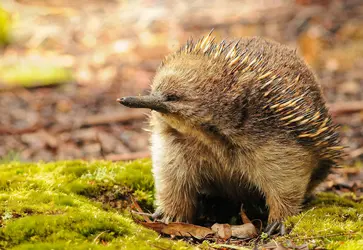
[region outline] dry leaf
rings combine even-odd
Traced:
[[[250,219],[248,218],[244,211],[242,207],[241,206],[240,213],[243,224],[251,223]]]
[[[225,240],[229,239],[232,235],[232,233],[231,226],[228,224],[221,224],[215,223],[211,228],[217,235],[220,238],[224,240]]]
[[[138,221],[137,223],[141,224],[142,225],[147,228],[151,229],[159,233],[162,233],[162,231],[167,225],[167,224],[160,222],[146,222]]]
[[[214,233],[211,229],[204,227],[191,224],[183,223],[171,223],[162,229],[162,233],[170,235],[181,236],[187,237],[191,237],[191,236],[198,239],[202,239],[206,237],[208,235],[214,234]]]
[[[214,233],[211,229],[204,227],[191,224],[183,223],[176,223],[178,222],[166,224],[161,222],[137,222],[142,225],[159,233],[167,234],[168,235],[172,236],[193,237],[198,239],[202,239],[206,237],[208,235],[214,234]]]
[[[246,223],[248,224],[238,225],[233,225],[231,226],[232,234],[233,237],[242,238],[253,238],[257,236],[258,235],[255,226],[251,223]]]

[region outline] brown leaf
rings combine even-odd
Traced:
[[[211,228],[218,236],[220,238],[224,240],[225,240],[229,239],[232,235],[232,233],[231,226],[228,224],[221,224],[215,223]]]
[[[250,219],[248,218],[244,211],[242,207],[241,206],[240,213],[243,224],[251,223]]]
[[[138,223],[142,225],[147,228],[154,230],[154,231],[172,236],[193,237],[198,239],[202,239],[206,237],[207,235],[214,234],[214,233],[211,229],[204,227],[191,224],[183,223],[176,223],[178,222],[166,224],[161,222],[145,222],[139,221]]]
[[[140,222],[136,222],[142,225],[147,228],[151,229],[159,233],[162,233],[162,230],[167,226],[168,226],[167,224],[160,222],[146,222],[138,221]]]
[[[161,229],[162,233],[170,235],[180,236],[187,237],[191,237],[191,236],[198,239],[202,239],[206,237],[207,235],[214,234],[214,233],[211,229],[204,227],[191,224],[183,223],[170,223],[165,227]]]
[[[233,225],[231,226],[232,234],[233,237],[242,238],[253,238],[257,236],[258,235],[255,226],[251,223],[245,223],[247,224],[239,225]]]

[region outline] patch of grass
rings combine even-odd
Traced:
[[[47,65],[43,64],[41,65],[34,63],[18,63],[14,65],[0,65],[0,74],[2,78],[3,83],[8,87],[19,86],[26,87],[45,86],[68,82],[72,79],[72,75],[70,70],[58,66],[52,65]]]
[[[328,193],[323,193],[318,195],[317,199],[312,202],[307,209],[300,214],[289,218],[285,224],[292,229],[292,230],[288,236],[280,238],[282,241],[287,238],[291,239],[300,244],[307,243],[312,247],[317,246],[323,246],[329,249],[363,249],[362,239],[363,237],[363,203],[359,202],[355,202],[347,198]]]
[[[15,162],[0,164],[0,226],[0,249],[194,249],[184,242],[162,239],[154,232],[136,225],[124,211],[113,209],[105,210],[103,204],[96,200],[106,192],[112,194],[114,190],[123,191],[133,193],[140,198],[139,202],[152,205],[154,188],[151,173],[150,160],[139,160],[134,162],[124,163],[116,163],[100,161],[91,162],[79,161],[66,161],[54,163],[23,163]],[[123,188],[118,190],[115,186]]]
[[[3,173],[0,177],[0,190],[6,191],[13,190],[19,190],[43,192],[56,191],[60,191],[65,194],[76,194],[86,196],[90,198],[96,198],[107,192],[118,192],[121,197],[123,193],[134,192],[138,202],[152,206],[154,189],[153,180],[151,173],[151,165],[149,160],[137,160],[137,161],[126,163],[115,163],[103,161],[90,162],[80,161],[66,161],[54,163],[21,163],[15,162],[0,165],[0,169]]]

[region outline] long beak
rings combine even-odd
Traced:
[[[154,110],[162,113],[166,113],[169,112],[168,106],[166,104],[163,100],[162,98],[155,96],[128,96],[130,97],[126,97],[118,98],[117,101],[121,104],[128,107],[133,108],[146,108]]]

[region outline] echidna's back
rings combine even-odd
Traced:
[[[264,109],[261,118],[272,127],[279,128],[284,131],[288,131],[297,139],[299,143],[312,149],[317,155],[320,158],[322,169],[326,169],[330,165],[334,165],[341,157],[341,147],[336,125],[333,124],[331,117],[327,109],[318,83],[312,72],[302,59],[292,50],[280,44],[259,38],[242,39],[241,50],[251,51],[249,61],[256,59],[261,62],[259,66],[251,69],[260,72],[257,76],[257,86],[255,86],[255,101],[260,103],[258,107]],[[257,109],[255,113],[259,113]]]

